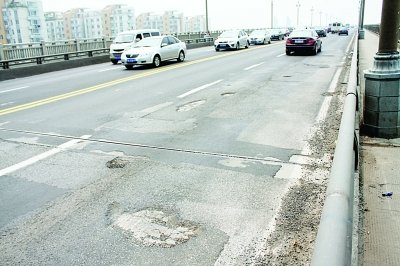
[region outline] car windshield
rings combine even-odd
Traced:
[[[134,38],[134,35],[132,34],[120,34],[119,36],[118,34],[114,41],[116,43],[128,43],[133,42]]]
[[[265,31],[263,30],[257,30],[253,31],[250,35],[250,36],[263,35],[265,34]]]
[[[238,34],[236,31],[227,31],[223,32],[220,36],[220,37],[225,38],[237,38]]]
[[[135,47],[148,47],[159,46],[161,44],[161,40],[162,38],[157,37],[153,38],[149,37],[151,38],[145,38],[142,40],[136,43]]]
[[[311,31],[309,30],[297,30],[293,31],[290,35],[290,37],[311,37],[312,35]]]

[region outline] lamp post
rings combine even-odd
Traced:
[[[271,0],[271,28],[273,28],[273,0]]]
[[[299,0],[298,1],[296,5],[297,9],[297,27],[299,27],[299,13],[300,5]]]
[[[312,7],[310,11],[311,11],[311,25],[310,25],[312,28],[313,24],[313,16],[314,8]]]
[[[373,137],[388,138],[400,138],[400,132],[400,56],[398,50],[398,41],[400,21],[400,1],[396,0],[383,0],[382,7],[382,12],[380,28],[379,48],[374,58],[374,62],[372,68],[364,72],[365,82],[365,101],[363,130],[368,135]]]
[[[320,16],[320,22],[319,24],[321,27],[322,23],[322,11],[319,12]]]
[[[206,15],[206,32],[208,35],[209,31],[208,18],[208,0],[205,0]]]

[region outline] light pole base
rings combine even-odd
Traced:
[[[377,54],[375,57],[373,68],[364,72],[365,82],[365,97],[364,120],[362,128],[362,133],[369,136],[391,139],[392,138],[400,138],[400,57],[398,53],[392,54]]]
[[[365,30],[364,29],[360,29],[359,32],[358,39],[365,39]]]

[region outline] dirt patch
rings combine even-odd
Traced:
[[[281,208],[275,220],[275,229],[268,237],[264,248],[254,259],[249,265],[310,265],[313,250],[322,210],[325,199],[329,174],[337,139],[347,86],[342,84],[338,84],[337,92],[332,95],[332,99],[327,116],[329,119],[318,124],[314,134],[308,142],[311,152],[309,163],[302,168],[302,176],[289,190],[282,203]],[[346,71],[341,74],[344,75]]]

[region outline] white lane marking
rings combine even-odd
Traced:
[[[187,96],[195,93],[205,89],[218,83],[222,82],[224,80],[220,79],[222,80],[218,80],[214,82],[207,84],[206,84],[202,86],[189,91],[181,95],[177,96],[179,98],[183,98]]]
[[[279,55],[276,57],[281,57],[287,54],[285,53]]]
[[[28,86],[22,86],[24,87],[20,87],[16,88],[3,91],[0,91],[0,94],[10,92],[24,89],[30,87]]]
[[[250,66],[246,68],[243,69],[246,71],[259,66],[265,63],[263,62],[261,63]]]
[[[157,111],[169,106],[173,104],[173,102],[166,102],[155,106],[144,109],[140,111],[142,113],[149,114]]]
[[[323,122],[326,117],[327,116],[330,105],[332,98],[332,96],[327,96],[329,97],[325,97],[315,121],[317,123]],[[329,86],[328,92],[332,93],[335,92],[335,91],[337,87],[337,83],[343,68],[341,67],[339,67],[336,72]]]
[[[72,140],[60,145],[55,148],[26,160],[11,166],[4,169],[0,170],[0,177],[11,173],[31,165],[39,161],[49,157],[58,153],[79,143],[83,141],[81,140],[87,139],[91,137],[90,135],[85,135],[77,139]]]
[[[15,102],[6,102],[8,103],[4,103],[0,104],[0,107],[2,107],[13,104]]]
[[[97,71],[99,72],[104,72],[117,69],[116,67],[112,68],[110,68]],[[119,67],[118,69],[120,69]]]

